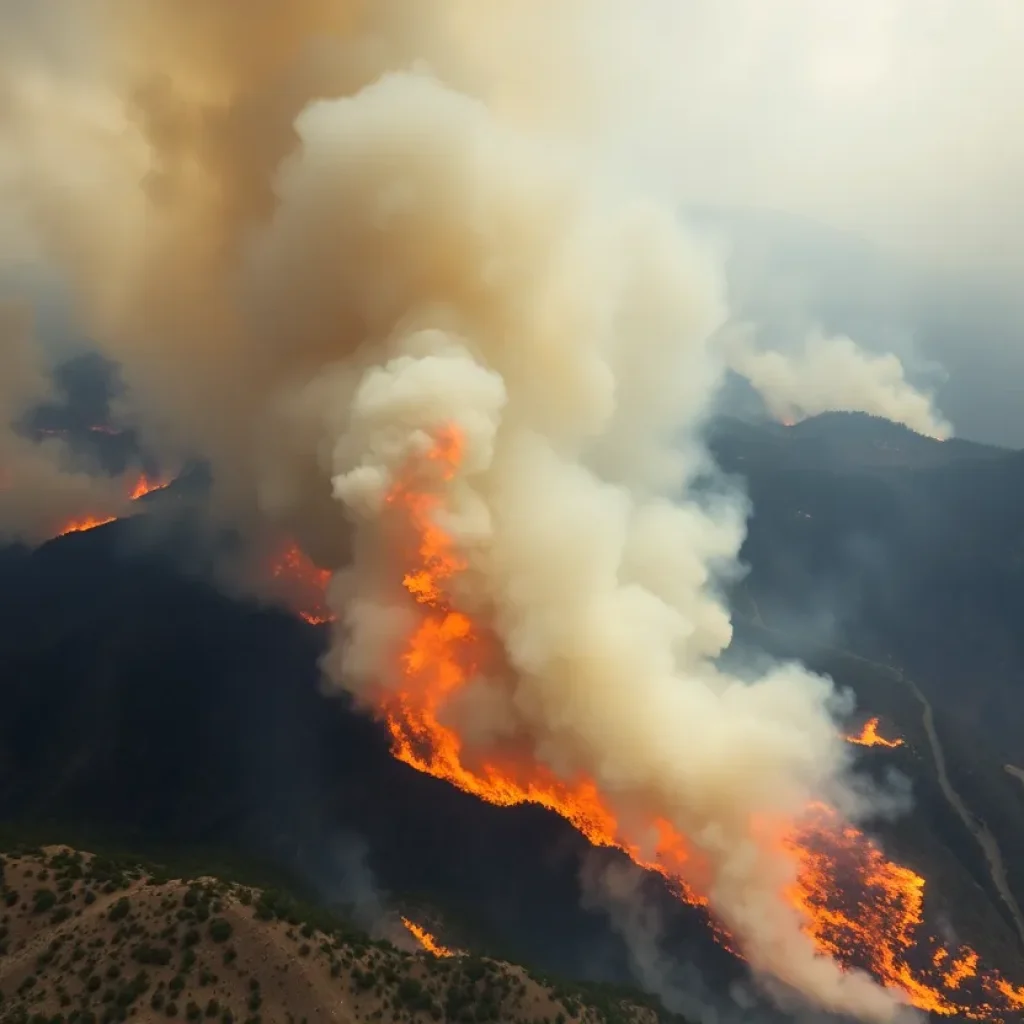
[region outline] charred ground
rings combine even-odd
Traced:
[[[140,519],[61,539],[34,551],[0,550],[0,817],[47,840],[110,844],[193,858],[196,873],[241,863],[281,874],[321,902],[364,908],[405,898],[442,910],[452,940],[479,951],[586,980],[627,981],[632,973],[624,945],[603,912],[583,909],[580,864],[598,855],[566,824],[535,808],[493,808],[397,763],[375,723],[317,689],[322,633],[285,614],[229,599],[203,581],[197,541],[180,517],[174,529],[154,535]],[[756,508],[744,554],[753,569],[733,598],[739,616],[735,656],[754,649],[803,658],[857,693],[860,704],[908,740],[902,749],[864,752],[864,764],[881,778],[895,768],[913,781],[914,809],[908,818],[879,826],[889,852],[929,879],[928,915],[1010,974],[1020,958],[1020,938],[978,843],[943,791],[912,680],[930,704],[951,784],[1000,845],[1011,890],[1024,899],[1024,788],[1003,764],[1024,765],[1018,681],[1024,654],[1015,626],[1024,607],[1024,532],[1015,522],[1024,492],[1024,463],[1013,453],[957,442],[938,444],[864,417],[828,416],[791,429],[723,421],[712,440],[723,467],[744,478]],[[708,939],[701,921],[652,885],[651,899],[663,914],[663,945],[725,990],[737,967]]]

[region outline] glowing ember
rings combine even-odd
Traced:
[[[439,958],[448,958],[463,955],[460,951],[454,950],[441,944],[423,927],[403,916],[401,920],[410,933],[416,938],[426,951]]]
[[[887,739],[881,736],[878,731],[879,723],[879,718],[875,717],[865,723],[860,734],[853,736],[845,736],[847,742],[867,747],[897,748],[903,745],[903,739],[898,737],[892,740]]]
[[[300,617],[312,625],[321,625],[333,621],[333,615],[326,603],[325,596],[326,588],[331,576],[330,571],[318,568],[295,543],[288,543],[271,563],[271,575],[286,585],[288,594]]]

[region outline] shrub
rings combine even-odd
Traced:
[[[169,948],[153,946],[144,941],[134,948],[131,955],[134,960],[141,964],[160,966],[165,966],[170,963],[172,953]]]
[[[127,897],[120,897],[113,905],[108,913],[108,919],[112,922],[120,921],[127,917],[130,912],[130,902]]]
[[[233,932],[232,925],[225,918],[215,918],[210,921],[209,928],[209,933],[214,942],[221,943],[228,941]]]
[[[57,896],[51,889],[37,889],[33,897],[33,912],[37,914],[51,910],[57,904]]]

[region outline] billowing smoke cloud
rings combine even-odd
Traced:
[[[895,354],[872,354],[862,349],[849,337],[812,333],[807,337],[801,350],[791,353],[758,349],[747,335],[735,335],[728,343],[730,364],[735,371],[745,376],[761,395],[772,414],[782,421],[792,422],[827,411],[865,412],[901,423],[924,435],[943,440],[951,436],[953,428],[936,411],[931,396],[913,387],[906,379],[903,365]]]
[[[35,543],[48,538],[78,516],[113,514],[126,503],[125,495],[118,492],[114,484],[74,467],[70,453],[62,439],[52,437],[36,442],[17,430],[21,418],[34,404],[49,398],[51,381],[31,337],[31,320],[23,308],[9,304],[0,304],[0,541],[14,539]]]
[[[336,574],[329,596],[339,621],[327,671],[372,708],[400,705],[402,646],[426,614],[402,583],[411,524],[394,515],[394,490],[414,479],[454,551],[444,601],[475,624],[492,654],[438,711],[461,734],[463,761],[481,765],[498,749],[567,783],[592,778],[632,842],[653,854],[649,821],[661,819],[689,838],[698,882],[756,972],[826,1008],[888,1021],[898,1001],[868,978],[816,955],[783,893],[796,871],[777,836],[817,798],[857,814],[866,804],[844,780],[849,755],[832,720],[838,704],[830,683],[791,663],[744,681],[715,667],[732,631],[718,585],[734,570],[746,508],[737,497],[699,498],[690,486],[708,467],[698,438],[726,362],[717,334],[727,312],[714,264],[680,229],[674,206],[619,179],[604,103],[619,77],[611,42],[644,17],[644,4],[575,0],[422,0],[260,2],[152,0],[82,2],[83,51],[96,61],[66,81],[39,68],[11,82],[8,123],[20,146],[11,177],[30,217],[75,284],[89,332],[120,363],[138,415],[157,444],[210,459],[221,514],[273,524]],[[441,557],[436,538],[426,568]]]

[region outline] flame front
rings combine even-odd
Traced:
[[[116,521],[121,517],[113,515],[104,516],[85,516],[69,521],[54,536],[61,537],[71,534],[89,531]],[[167,489],[173,481],[169,479],[152,478],[143,473],[133,485],[127,495],[127,501],[135,502],[149,494]]]
[[[554,811],[570,822],[594,845],[620,849],[641,867],[658,872],[680,899],[694,906],[708,908],[708,899],[700,889],[696,859],[685,838],[664,818],[648,822],[654,852],[627,835],[595,781],[584,776],[567,782],[542,764],[516,753],[468,764],[461,736],[442,720],[446,706],[467,683],[494,661],[494,643],[488,632],[451,604],[450,587],[467,562],[437,519],[443,504],[438,485],[454,479],[462,456],[462,440],[455,428],[440,430],[425,462],[435,472],[434,486],[417,486],[415,473],[400,477],[387,494],[387,506],[402,516],[412,532],[411,563],[403,573],[403,587],[421,614],[399,657],[401,685],[380,697],[380,710],[391,734],[393,755],[418,770],[442,779],[496,806],[532,803]],[[900,992],[913,1006],[940,1015],[995,1021],[1024,1008],[1024,988],[1014,987],[994,972],[979,971],[979,955],[969,948],[950,949],[926,932],[923,913],[925,880],[913,871],[886,859],[875,842],[824,805],[809,808],[804,820],[793,824],[783,844],[798,867],[797,881],[784,897],[800,913],[803,929],[821,955],[834,959],[845,969],[868,969],[884,986]],[[904,741],[879,737],[875,718],[850,742],[895,747]],[[723,928],[713,923],[718,940],[735,952],[732,940]],[[405,924],[428,947],[416,925]]]
[[[62,527],[56,536],[61,537],[76,533],[89,531],[117,520],[117,516],[99,517],[87,517],[70,521]]]
[[[897,738],[890,740],[883,737],[878,733],[879,723],[879,717],[874,717],[867,721],[858,735],[849,735],[844,738],[850,743],[867,747],[881,747],[893,749],[902,746],[904,742],[902,738]]]
[[[452,949],[441,944],[423,927],[403,916],[401,920],[407,929],[422,946],[426,951],[439,958],[449,958],[462,955],[460,951]]]

